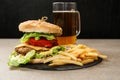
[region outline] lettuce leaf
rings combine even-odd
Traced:
[[[52,51],[52,55],[57,55],[59,51],[64,51],[66,49],[62,46],[56,46],[51,49]]]
[[[60,53],[58,52],[60,51],[64,51],[66,49],[62,46],[56,46],[52,48],[48,51],[37,53],[35,56],[35,58],[40,58],[38,59],[45,58],[48,56],[54,56]]]
[[[32,50],[29,52],[24,56],[20,54],[18,56],[17,52],[13,52],[9,57],[8,65],[11,66],[19,66],[20,64],[24,64],[29,63],[31,58],[33,58],[35,54],[35,50]]]
[[[21,39],[19,40],[22,42],[26,42],[27,41],[32,37],[36,38],[34,39],[37,40],[38,40],[42,37],[46,38],[47,40],[51,40],[55,39],[55,36],[52,34],[48,34],[35,32],[28,32],[30,33],[25,33]]]
[[[22,64],[26,64],[29,63],[32,58],[38,59],[45,58],[49,56],[54,56],[59,54],[59,51],[63,51],[66,49],[62,46],[56,46],[52,48],[48,51],[42,52],[39,53],[34,50],[32,50],[25,55],[25,56],[17,53],[16,51],[15,53],[15,51],[10,54],[9,56],[8,65],[11,66],[18,66]]]

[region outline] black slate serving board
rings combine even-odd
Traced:
[[[86,64],[83,66],[79,66],[71,64],[67,65],[58,66],[52,67],[47,65],[49,64],[30,64],[20,65],[20,67],[28,68],[32,69],[43,70],[49,70],[58,71],[69,70],[73,70],[86,68],[97,65],[98,64],[103,61],[102,60],[101,58],[98,58],[98,60],[96,60],[93,62]]]

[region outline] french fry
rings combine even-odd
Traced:
[[[93,56],[88,56],[84,58],[81,60],[91,59],[98,60],[98,57],[96,56],[97,57]]]
[[[73,64],[81,66],[82,66],[84,65],[80,62],[72,60],[64,59],[59,60],[65,64]],[[52,66],[57,63],[53,63],[49,65]],[[56,64],[59,65],[59,63]],[[61,65],[61,64],[60,63],[60,65]]]
[[[72,64],[82,66],[85,64],[86,64],[96,61],[94,60],[98,60],[99,57],[103,59],[107,59],[107,56],[105,55],[100,54],[96,49],[94,49],[82,44],[78,44],[80,45],[65,45],[67,49],[64,51],[60,51],[59,54],[54,56],[48,57],[44,59],[33,59],[32,58],[31,63],[46,63],[50,62],[49,66],[57,66],[61,65]]]
[[[30,63],[36,64],[39,63],[43,63],[44,61],[44,59],[31,59]]]
[[[56,63],[52,63],[47,66],[58,66],[67,64],[62,62],[58,62]]]
[[[66,63],[61,61],[61,59],[56,59],[54,60],[53,60],[51,64],[48,65],[51,66],[56,66],[61,65],[65,65]]]
[[[90,48],[89,47],[85,49],[87,50],[85,51],[90,52],[94,52],[98,53],[98,51],[96,49]]]
[[[94,61],[94,59],[86,59],[81,62],[84,64],[90,63]]]
[[[83,60],[79,58],[78,59],[77,57],[77,61],[80,62]]]
[[[83,59],[86,58],[86,53],[82,53],[84,54],[79,55],[79,58]]]
[[[73,64],[81,66],[82,66],[84,65],[80,62],[72,60],[63,60],[61,61],[65,62],[69,64]]]
[[[71,57],[71,59],[76,60],[77,60],[77,58],[69,53],[65,52],[61,52],[60,54],[66,56]]]
[[[88,56],[92,56],[96,57],[100,54],[93,52],[88,52],[88,53],[84,55]]]
[[[44,59],[44,63],[47,63],[52,61],[56,59],[72,59],[70,57],[59,55],[55,55],[57,56],[50,57],[45,60]]]
[[[81,49],[86,49],[88,47],[86,45],[80,44],[76,46],[76,48]]]
[[[107,56],[105,55],[104,55],[101,54],[97,56],[101,58],[103,59],[107,59]]]

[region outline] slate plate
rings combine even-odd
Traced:
[[[72,64],[59,66],[53,67],[48,66],[48,64],[32,64],[20,65],[20,67],[28,68],[32,69],[43,70],[52,70],[56,71],[54,70],[58,71],[69,70],[73,70],[78,69],[87,68],[98,64],[103,61],[102,60],[101,58],[97,58],[99,59],[95,61],[84,65],[85,66],[80,66],[74,65]]]

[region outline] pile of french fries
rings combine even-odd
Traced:
[[[85,64],[86,64],[96,61],[94,60],[98,60],[99,57],[103,59],[107,59],[107,56],[102,54],[100,54],[100,52],[95,49],[94,49],[82,44],[78,44],[80,45],[69,45],[65,46],[66,48],[66,50],[64,51],[60,51],[59,54],[51,57],[49,57],[45,59],[32,60],[33,63],[37,62],[36,61],[40,63],[50,63],[49,66],[57,66],[61,65],[72,64],[82,66]]]

